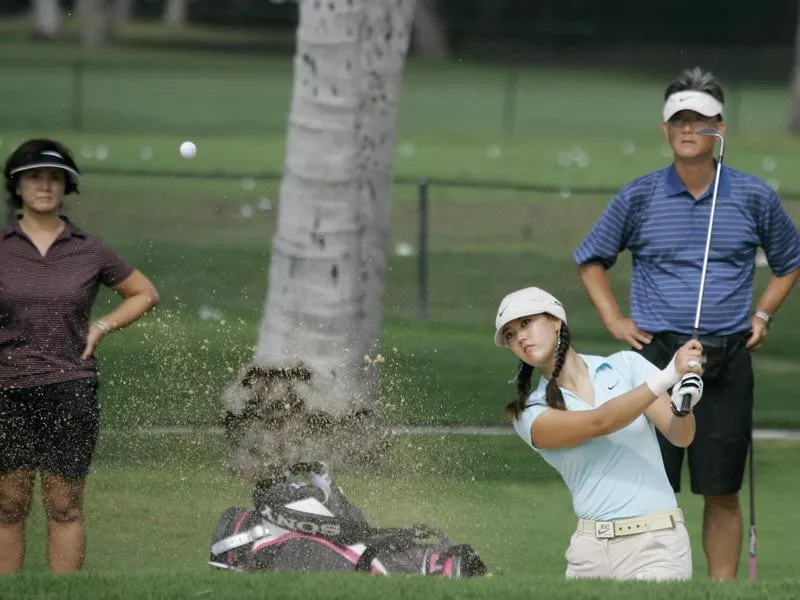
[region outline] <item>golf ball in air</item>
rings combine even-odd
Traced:
[[[196,145],[190,141],[184,141],[180,146],[180,152],[181,156],[187,159],[193,158],[197,151]]]

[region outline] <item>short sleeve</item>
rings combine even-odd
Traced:
[[[536,449],[531,438],[531,428],[536,418],[549,408],[543,398],[538,398],[533,394],[529,399],[529,404],[513,422],[514,428],[518,436],[532,448]]]
[[[633,230],[633,221],[631,217],[631,211],[632,200],[622,191],[609,202],[604,211],[572,256],[576,264],[581,265],[592,263],[599,263],[609,270],[615,263],[619,254],[626,248]]]
[[[771,189],[769,195],[763,205],[758,224],[758,235],[773,274],[777,276],[784,276],[800,268],[800,236],[796,227],[775,193]]]
[[[628,373],[624,374],[628,380],[631,390],[645,383],[652,376],[660,371],[659,368],[644,357],[636,352],[630,351],[623,351],[620,354],[628,368]]]
[[[110,246],[101,240],[99,242],[99,250],[101,261],[101,266],[99,274],[99,280],[103,285],[111,287],[120,283],[129,277],[135,269]]]

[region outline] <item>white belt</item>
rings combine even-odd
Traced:
[[[637,534],[649,531],[655,531],[675,528],[677,523],[684,523],[684,517],[680,508],[638,517],[607,521],[598,521],[586,519],[579,519],[577,529],[580,532],[594,535],[599,538],[612,538]]]

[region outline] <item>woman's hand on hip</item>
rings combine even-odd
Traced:
[[[83,359],[89,359],[93,357],[96,348],[100,341],[104,338],[107,333],[103,330],[93,324],[88,329],[86,345],[81,357]]]

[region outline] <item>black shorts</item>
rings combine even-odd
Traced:
[[[688,460],[692,493],[711,496],[734,494],[741,488],[752,432],[752,419],[754,392],[754,381],[750,352],[746,348],[747,333],[711,338],[704,346],[708,346],[706,372],[710,377],[704,375],[703,397],[694,410],[696,425],[695,439],[688,449]],[[659,332],[639,353],[660,368],[666,367],[676,351],[690,336]],[[658,438],[667,475],[674,490],[679,493],[684,449],[674,446],[659,433]]]
[[[92,455],[98,438],[100,420],[97,377],[92,377],[39,386],[14,389],[0,389],[0,472],[28,469],[37,469],[70,478],[79,478],[88,475]]]

